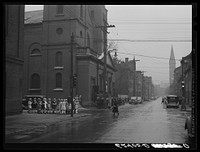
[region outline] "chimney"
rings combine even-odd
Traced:
[[[125,58],[125,63],[128,63],[129,58]]]

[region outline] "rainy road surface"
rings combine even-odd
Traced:
[[[33,133],[27,133],[21,136],[20,141],[17,136],[12,137],[12,142],[31,143],[188,143],[186,131],[184,128],[185,118],[185,112],[181,112],[179,109],[171,108],[166,109],[161,103],[161,98],[150,101],[145,102],[142,104],[134,105],[126,104],[119,107],[120,115],[113,118],[112,112],[108,109],[104,110],[91,111],[93,112],[88,111],[88,113],[92,113],[92,115],[78,119],[67,122],[62,122],[53,126],[48,127],[44,132],[36,131]]]

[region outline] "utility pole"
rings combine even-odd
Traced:
[[[71,117],[73,117],[73,108],[74,110],[73,101],[73,86],[74,88],[73,83],[73,59],[74,45],[74,36],[72,32],[71,41],[71,73],[70,80],[71,94]]]
[[[141,71],[142,75],[142,100],[144,100],[144,72],[147,72],[145,71]]]
[[[104,19],[104,26],[96,26],[96,28],[101,28],[102,32],[103,30],[104,36],[104,93],[103,91],[104,97],[104,105],[106,102],[106,94],[108,90],[107,89],[108,80],[107,79],[107,64],[106,66],[107,60],[107,39],[106,35],[108,32],[107,33],[107,28],[111,28],[116,26],[112,25],[108,25],[108,24]]]
[[[133,59],[134,63],[134,84],[133,88],[134,86],[134,91],[133,95],[136,96],[136,62],[141,60],[135,60],[135,58]]]

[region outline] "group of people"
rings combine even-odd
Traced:
[[[71,104],[71,100],[70,96],[68,99],[63,99],[57,98],[59,99],[53,98],[53,100],[50,99],[52,98],[28,98],[28,113],[32,113],[47,114],[56,114],[54,113],[63,114],[70,114],[73,107],[73,113],[78,113],[79,104],[80,98],[77,96],[73,98],[73,105]]]

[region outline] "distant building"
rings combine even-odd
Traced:
[[[185,85],[185,98],[186,104],[191,105],[192,99],[192,53],[190,53],[190,54],[182,58],[183,62],[183,73]]]
[[[176,62],[173,49],[173,44],[171,47],[171,51],[169,63],[169,84],[172,85],[174,80],[174,71],[176,67]]]
[[[182,58],[182,61],[181,66],[177,67],[174,71],[174,85],[173,83],[174,89],[174,93],[179,96],[180,96],[181,98],[184,93],[186,104],[191,105],[192,95],[192,53],[191,53],[186,56]],[[182,81],[184,81],[184,92],[183,94],[182,91]],[[183,68],[183,72],[182,70]]]
[[[107,11],[104,5],[44,5],[44,10],[25,12],[25,46],[24,44],[25,51],[24,82],[25,80],[23,94],[42,94],[52,98],[67,98],[70,94],[71,59],[71,35],[74,34],[73,65],[73,74],[77,74],[77,85],[74,89],[74,94],[82,95],[82,105],[91,105],[95,104],[97,92],[98,93],[103,91],[104,78],[103,75],[104,68],[103,55],[104,41],[103,43],[104,33],[100,28],[96,28],[96,25],[106,25],[107,21]],[[109,53],[106,55],[107,61],[107,70],[108,76],[107,93],[113,94],[115,83],[115,67]]]
[[[142,96],[143,87],[142,89],[143,86],[143,76],[142,71],[136,71],[136,82],[135,80],[136,86],[136,92],[135,96],[143,97]]]
[[[6,84],[5,111],[7,115],[21,113],[22,111],[22,94],[23,74],[23,70],[24,56],[23,58],[24,36],[23,34],[24,30],[24,5],[5,5],[5,40],[6,44],[5,45],[5,58],[6,64],[5,68]]]
[[[174,89],[173,90],[175,95],[179,96],[180,98],[182,95],[181,83],[182,81],[182,67],[180,66],[178,67],[174,70],[174,85],[173,83]]]
[[[143,91],[143,96],[144,100],[148,100],[152,98],[150,97],[153,97],[155,93],[154,92],[154,86],[152,82],[152,77],[148,76],[144,76],[144,90],[143,88],[144,93]]]
[[[125,58],[125,63],[124,61],[116,64],[116,70],[117,68],[116,77],[116,82],[117,94],[122,95],[128,95],[129,97],[134,96],[135,96],[136,92],[135,88],[136,80],[136,73],[135,59],[131,60],[130,60],[127,58]]]

